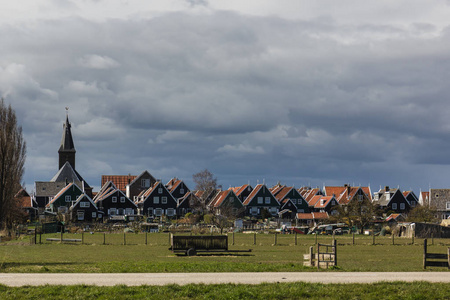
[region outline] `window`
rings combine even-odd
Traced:
[[[298,199],[297,202],[298,204],[302,204],[302,199]]]
[[[71,196],[70,195],[66,195],[65,198],[65,202],[71,202]]]
[[[357,195],[357,200],[361,202],[362,200],[363,202],[363,195]]]
[[[304,213],[304,209],[300,209],[299,208],[298,213]]]
[[[97,213],[96,212],[92,212],[92,218],[96,218],[97,217]]]
[[[184,194],[184,188],[181,188],[180,191],[181,194]]]
[[[265,197],[265,204],[270,204],[270,197]]]
[[[415,201],[411,201],[411,207],[415,207],[416,206],[416,202]]]
[[[141,187],[148,188],[150,187],[150,179],[142,179],[141,182]]]
[[[90,207],[90,203],[88,202],[82,201],[84,202],[80,202],[80,207],[86,208]]]
[[[256,207],[252,207],[251,209],[251,213],[252,215],[256,215],[258,211],[258,208]]]
[[[405,203],[400,203],[400,210],[405,210]]]
[[[175,209],[171,208],[170,208],[168,209],[167,210],[167,216],[174,216],[175,214]]]
[[[118,211],[118,215],[124,215],[124,209],[123,208],[119,208]]]
[[[84,211],[77,211],[77,219],[80,220],[84,220]]]
[[[151,216],[153,215],[153,208],[149,207],[148,210],[148,215]]]
[[[154,205],[155,204],[159,204],[159,197],[154,197],[153,200]]]
[[[163,191],[162,188],[158,188],[158,194],[162,194]]]
[[[109,214],[112,215],[116,215],[116,209],[114,208],[110,208],[109,210]]]
[[[446,210],[450,210],[450,202],[446,202]]]
[[[155,211],[155,216],[161,216],[162,214],[162,209],[160,208],[156,208]]]
[[[270,209],[270,213],[273,215],[277,214],[278,210],[276,207],[271,207]]]
[[[392,209],[395,210],[397,209],[397,203],[392,203]]]
[[[162,197],[161,200],[162,205],[163,204],[167,204],[167,197]]]
[[[131,208],[126,208],[125,212],[127,216],[128,215],[133,215],[134,214],[134,210]]]
[[[113,196],[115,197],[112,197],[112,203],[117,203],[117,197]]]
[[[259,204],[263,204],[263,197],[258,197],[257,200],[258,205]]]
[[[121,203],[125,203],[125,197],[120,197],[120,201]]]

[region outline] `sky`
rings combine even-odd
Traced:
[[[100,189],[101,175],[137,175],[146,170],[165,183],[177,176],[194,190],[192,175],[204,169],[211,171],[223,187],[262,183],[272,186],[278,182],[295,187],[351,184],[371,187],[373,193],[385,185],[418,192],[431,188],[450,188],[450,17],[450,1],[384,0],[353,1],[255,0],[238,1],[180,0],[143,1],[131,0],[24,0],[4,2],[0,11],[0,96],[15,109],[27,146],[24,184],[32,192],[34,181],[49,181],[58,170],[58,153],[67,106],[77,153],[76,169],[95,190]]]

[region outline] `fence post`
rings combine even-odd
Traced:
[[[84,231],[82,231],[82,238],[81,241],[82,239],[81,243],[84,244]]]
[[[64,242],[63,241],[63,232],[61,227],[60,238],[60,243]]]
[[[274,239],[274,245],[277,245],[277,232],[275,232]]]
[[[253,238],[253,245],[256,245],[256,233],[255,231]]]
[[[35,226],[35,230],[34,234],[35,232],[34,237],[34,244],[37,244],[37,229]]]
[[[395,245],[395,239],[394,241],[395,237],[395,234],[392,233],[391,236],[392,234],[392,245]]]
[[[171,246],[171,234],[169,231],[168,238],[168,245]]]
[[[295,245],[297,245],[297,232],[295,232]]]
[[[432,245],[434,245],[434,234],[432,234],[431,237]]]
[[[103,245],[107,244],[106,243],[106,234],[104,231],[103,236]]]
[[[450,269],[450,246],[447,250],[448,264],[448,269]]]
[[[235,245],[235,234],[236,233],[232,232],[232,245]]]
[[[414,235],[416,234],[412,233],[412,245],[414,245]]]
[[[314,261],[313,254],[314,256],[313,251],[313,246],[310,246],[309,251],[309,260],[310,260],[309,262],[311,267],[315,266],[314,265],[313,263]]]
[[[318,242],[317,237],[317,233],[315,233],[315,243],[317,246]]]
[[[39,244],[42,244],[42,238],[41,240],[42,236],[42,232],[40,232],[39,237]]]
[[[319,251],[320,247],[318,243],[317,245],[317,249],[316,256],[317,254],[316,262],[318,271],[320,268],[320,256]]]
[[[334,265],[336,268],[337,264],[337,241],[335,240],[333,241],[334,257]]]
[[[373,238],[372,245],[375,245],[375,232],[374,231],[372,232]]]
[[[123,238],[123,245],[126,245],[126,234],[124,231]]]
[[[424,246],[423,261],[423,268],[426,269],[426,264],[427,248],[427,239],[424,239]]]
[[[352,236],[352,244],[355,245],[355,234],[353,231]]]
[[[145,232],[145,245],[149,244],[148,243],[148,238],[147,234],[149,233]]]

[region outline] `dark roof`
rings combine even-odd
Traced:
[[[78,185],[82,187],[84,182],[85,189],[86,188],[90,188],[89,184],[85,181],[77,171],[73,169],[72,165],[67,161],[55,175],[50,181],[51,182],[60,182],[69,183],[74,182],[78,184]]]
[[[71,131],[71,125],[68,118],[68,116],[67,114],[65,124],[63,124],[63,133],[60,147],[59,151],[75,151],[75,149]]]

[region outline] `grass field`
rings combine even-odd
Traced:
[[[218,285],[191,285],[181,286],[175,285],[126,287],[128,286],[100,287],[82,285],[68,286],[48,286],[12,288],[0,285],[0,299],[7,299],[305,299],[396,299],[450,299],[450,285],[437,283],[420,282],[406,283],[402,282],[367,284],[319,284],[298,282],[300,283],[290,283],[247,285],[224,284]]]
[[[178,256],[169,251],[169,235],[165,233],[153,233],[147,235],[147,245],[145,234],[127,234],[124,241],[124,234],[83,234],[84,243],[62,244],[58,242],[49,243],[45,240],[50,237],[57,238],[59,234],[42,235],[42,244],[30,245],[30,238],[0,244],[0,272],[166,272],[252,272],[275,271],[311,271],[316,269],[303,266],[303,254],[307,253],[310,246],[315,244],[315,237],[310,235],[298,235],[296,244],[294,235],[277,235],[276,244],[274,234],[257,234],[255,246],[253,234],[235,234],[234,241],[230,233],[229,237],[230,249],[242,250],[251,248],[253,252],[249,253],[214,255],[206,254],[192,257]],[[352,235],[336,237],[338,248],[338,267],[333,270],[342,271],[422,271],[423,247],[423,240],[415,239],[412,245],[412,239],[396,238],[393,246],[391,237],[376,237],[374,245],[372,237],[356,235],[354,245]],[[434,245],[429,241],[429,252],[438,253],[445,253],[450,245],[450,239],[434,239]],[[318,236],[318,243],[331,243],[331,236]],[[81,234],[65,234],[63,238],[81,238]],[[427,268],[427,270],[448,272],[447,268]]]

